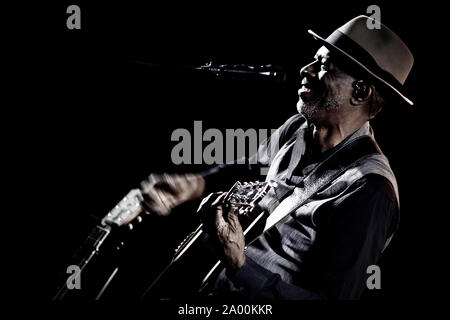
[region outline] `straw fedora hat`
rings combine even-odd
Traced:
[[[341,53],[355,63],[379,83],[407,103],[413,106],[413,102],[405,96],[403,86],[406,79],[413,65],[414,59],[410,51],[404,42],[393,32],[389,28],[367,16],[361,15],[351,20],[336,30],[327,38],[323,38],[310,30],[307,31],[317,40],[321,41],[325,46],[331,50],[336,50]],[[379,23],[380,29],[375,28],[371,29],[367,26],[375,22]]]

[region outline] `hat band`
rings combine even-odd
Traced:
[[[366,67],[369,70],[376,75],[383,79],[389,83],[399,91],[402,86],[402,84],[390,73],[382,69],[368,52],[352,39],[343,33],[336,29],[326,40],[326,41],[342,50]]]

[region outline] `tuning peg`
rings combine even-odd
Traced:
[[[120,242],[116,247],[116,250],[119,251],[124,247],[124,242]]]
[[[141,223],[143,219],[141,216],[137,216],[136,219],[138,223]]]
[[[130,222],[128,225],[128,229],[131,230],[133,230],[133,226]]]

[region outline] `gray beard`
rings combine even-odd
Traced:
[[[318,110],[323,110],[331,112],[338,110],[344,102],[344,97],[341,95],[337,95],[332,97],[319,97],[311,101],[305,102],[300,98],[298,103],[297,108],[300,113],[305,116],[306,119],[310,121],[315,119],[315,116]]]

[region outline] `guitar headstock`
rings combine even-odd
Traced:
[[[132,189],[106,216],[101,221],[102,225],[112,225],[119,226],[128,225],[132,229],[130,222],[136,218],[139,220],[142,219],[139,215],[144,211],[141,205],[143,198],[141,191],[138,189]]]

